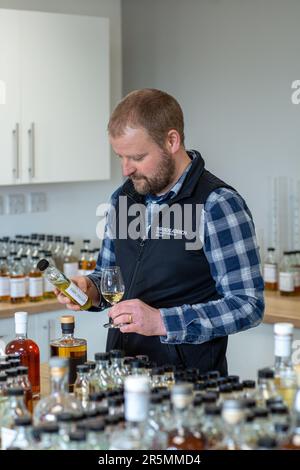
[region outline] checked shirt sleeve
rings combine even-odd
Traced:
[[[210,266],[211,275],[215,281],[217,292],[221,295],[220,299],[203,303],[159,309],[167,332],[167,336],[160,336],[161,342],[177,344],[184,343],[199,344],[220,337],[246,330],[258,325],[262,320],[264,310],[263,281],[261,274],[259,250],[257,244],[252,216],[242,197],[232,189],[220,188],[210,194],[205,204],[204,211],[204,251]]]

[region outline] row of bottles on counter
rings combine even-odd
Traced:
[[[237,375],[221,376],[218,371],[202,373],[196,368],[186,369],[169,365],[160,366],[148,360],[148,356],[124,357],[121,350],[95,353],[95,361],[87,361],[87,342],[74,337],[74,319],[72,315],[61,317],[62,337],[50,342],[51,354],[50,365],[51,393],[37,403],[32,414],[32,406],[30,402],[30,371],[16,363],[16,358],[9,355],[0,359],[0,423],[2,448],[21,449],[179,449],[190,450],[213,449],[300,449],[300,366],[292,363],[293,324],[279,323],[274,325],[274,345],[275,359],[274,366],[260,369],[257,381],[240,379]]]
[[[52,266],[56,267],[65,274],[67,278],[79,275],[88,275],[94,271],[98,254],[98,249],[90,249],[90,240],[87,239],[83,240],[83,247],[80,251],[79,258],[74,251],[74,242],[68,237],[32,234],[31,237],[18,235],[12,240],[7,237],[0,238],[0,302],[22,303],[28,300],[32,302],[36,302],[46,299],[55,298],[53,285],[43,274],[37,267],[37,263],[41,258],[45,258]]]
[[[277,262],[276,252],[275,248],[269,247],[267,250],[267,255],[264,262],[264,268],[263,273],[265,286],[266,290],[275,291],[279,291],[281,295],[289,296],[300,295],[300,251],[285,251],[280,263]]]

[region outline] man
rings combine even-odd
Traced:
[[[120,159],[126,181],[113,195],[111,201],[116,230],[111,228],[113,218],[108,217],[102,247],[95,272],[87,277],[78,277],[74,280],[88,295],[97,309],[109,306],[100,295],[101,267],[120,265],[125,284],[125,299],[111,308],[109,314],[115,325],[123,325],[118,329],[109,329],[106,349],[123,349],[126,355],[146,354],[157,364],[172,364],[185,367],[197,367],[200,371],[219,370],[221,374],[227,374],[226,353],[228,335],[256,326],[261,322],[264,308],[263,291],[259,255],[251,213],[242,197],[231,187],[207,171],[198,151],[186,151],[184,145],[184,124],[182,110],[173,97],[159,90],[143,89],[131,93],[122,100],[113,112],[108,125],[109,138],[113,149]],[[145,207],[146,230],[140,229],[140,236],[129,236],[135,207]],[[79,309],[60,293],[57,298],[71,310]],[[128,229],[126,238],[120,233],[121,218]],[[198,243],[191,243],[190,233],[198,234]],[[169,227],[162,222],[164,211],[169,217]],[[203,208],[200,219],[196,214],[199,207]],[[179,220],[174,214],[180,212]]]

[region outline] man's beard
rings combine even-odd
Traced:
[[[162,153],[160,161],[153,176],[149,177],[138,175],[131,177],[134,187],[137,192],[142,195],[151,194],[157,194],[162,193],[164,189],[168,187],[172,181],[174,177],[175,171],[175,162],[172,157],[169,153]]]

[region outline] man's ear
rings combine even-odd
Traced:
[[[166,148],[169,153],[175,154],[179,149],[181,145],[181,141],[180,136],[177,130],[173,129],[171,129],[170,131],[169,129],[166,139]]]

